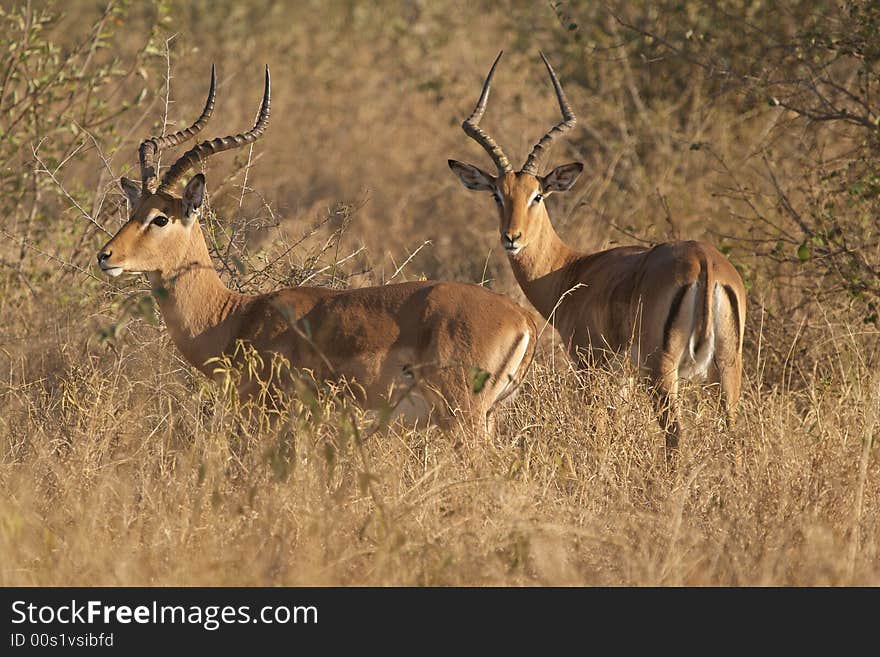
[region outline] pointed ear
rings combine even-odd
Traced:
[[[141,195],[141,185],[138,183],[126,177],[120,177],[120,187],[127,198],[130,207],[134,209]]]
[[[205,197],[205,177],[202,173],[198,173],[188,182],[184,190],[183,195],[184,216],[183,220],[185,225],[189,225],[199,214]]]
[[[495,189],[495,178],[487,173],[474,166],[451,159],[447,161],[450,168],[460,179],[467,188],[474,191],[491,191]]]
[[[572,187],[583,170],[583,163],[576,162],[559,166],[545,176],[540,179],[542,186],[542,190],[545,195],[552,192],[562,192],[567,191]]]

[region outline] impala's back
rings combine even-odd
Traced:
[[[280,353],[295,367],[314,371],[316,380],[356,381],[353,391],[369,407],[376,407],[390,399],[400,402],[399,412],[410,420],[425,420],[433,413],[432,422],[448,427],[457,414],[490,415],[493,407],[516,389],[529,367],[535,348],[536,326],[527,312],[509,299],[476,285],[425,281],[339,291],[316,288],[293,288],[246,300],[242,311],[243,319],[240,332],[261,352]]]

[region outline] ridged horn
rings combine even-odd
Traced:
[[[270,112],[270,75],[268,65],[265,71],[265,87],[258,117],[253,127],[247,132],[202,142],[185,153],[165,172],[158,191],[169,191],[196,163],[220,152],[244,146],[255,141],[262,135],[268,124]]]
[[[512,168],[508,159],[501,148],[489,134],[479,127],[479,123],[486,109],[492,78],[503,53],[501,50],[496,58],[484,83],[480,97],[471,115],[463,122],[462,127],[466,134],[472,138],[486,150],[492,158],[500,174],[512,172]]]
[[[563,120],[551,128],[534,146],[521,170],[524,174],[537,175],[541,157],[550,147],[555,139],[569,130],[576,124],[576,117],[569,103],[556,74],[546,56],[541,51],[540,55],[546,66],[555,90],[563,118]]]
[[[158,178],[155,166],[155,161],[162,149],[175,146],[197,135],[207,124],[213,112],[215,100],[216,77],[215,72],[215,67],[212,63],[210,86],[207,99],[203,110],[200,116],[191,126],[170,135],[150,137],[141,142],[138,151],[141,170],[141,179],[144,192],[155,193],[158,183]]]

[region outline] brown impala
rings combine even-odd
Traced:
[[[733,420],[741,389],[742,341],[745,318],[745,290],[739,273],[717,249],[703,242],[683,241],[662,243],[651,248],[628,246],[592,253],[575,252],[565,244],[552,227],[544,199],[552,193],[570,190],[584,167],[581,163],[564,164],[544,175],[539,175],[540,160],[555,138],[572,128],[577,121],[549,60],[541,52],[564,118],[540,139],[533,148],[520,171],[515,171],[499,145],[478,125],[486,108],[492,77],[501,55],[494,61],[472,115],[462,124],[465,131],[490,154],[498,170],[497,177],[470,165],[450,160],[449,165],[468,189],[492,192],[499,210],[501,239],[517,280],[527,298],[545,318],[551,319],[569,348],[570,357],[582,368],[593,362],[605,362],[612,353],[627,351],[632,361],[649,377],[668,448],[676,447],[680,433],[676,405],[679,378],[719,382],[728,422]]]
[[[190,179],[180,196],[176,190],[179,181],[194,165],[217,153],[254,142],[267,127],[270,108],[270,79],[267,67],[264,94],[256,125],[246,133],[202,142],[180,157],[158,182],[155,161],[160,149],[180,144],[203,129],[214,109],[214,70],[204,112],[193,125],[170,136],[146,138],[139,147],[141,184],[122,177],[121,186],[132,208],[129,220],[98,253],[98,264],[107,275],[146,272],[174,344],[192,365],[210,377],[215,372],[209,361],[226,355],[234,359],[241,342],[253,347],[266,364],[279,354],[293,367],[311,371],[317,381],[348,382],[360,402],[370,409],[396,403],[396,413],[410,422],[430,422],[446,427],[461,419],[490,430],[493,409],[516,390],[531,363],[535,346],[535,325],[525,310],[506,298],[475,285],[449,282],[415,282],[343,291],[311,287],[290,288],[259,295],[240,294],[226,288],[213,266],[199,222],[205,196],[205,176],[199,172]],[[259,383],[245,376],[237,391],[244,397],[253,397]]]

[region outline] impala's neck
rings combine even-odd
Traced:
[[[204,366],[208,359],[219,356],[232,346],[237,333],[239,309],[247,297],[229,290],[223,283],[214,269],[200,226],[196,223],[190,231],[190,239],[180,265],[173,270],[150,273],[149,279],[160,309],[173,341],[184,357],[193,365],[209,375],[214,366]]]
[[[581,255],[568,247],[561,239],[553,228],[545,209],[541,220],[536,222],[536,230],[530,231],[528,243],[516,254],[508,255],[515,276],[526,297],[545,319],[548,319],[561,295],[568,289],[568,265]]]

